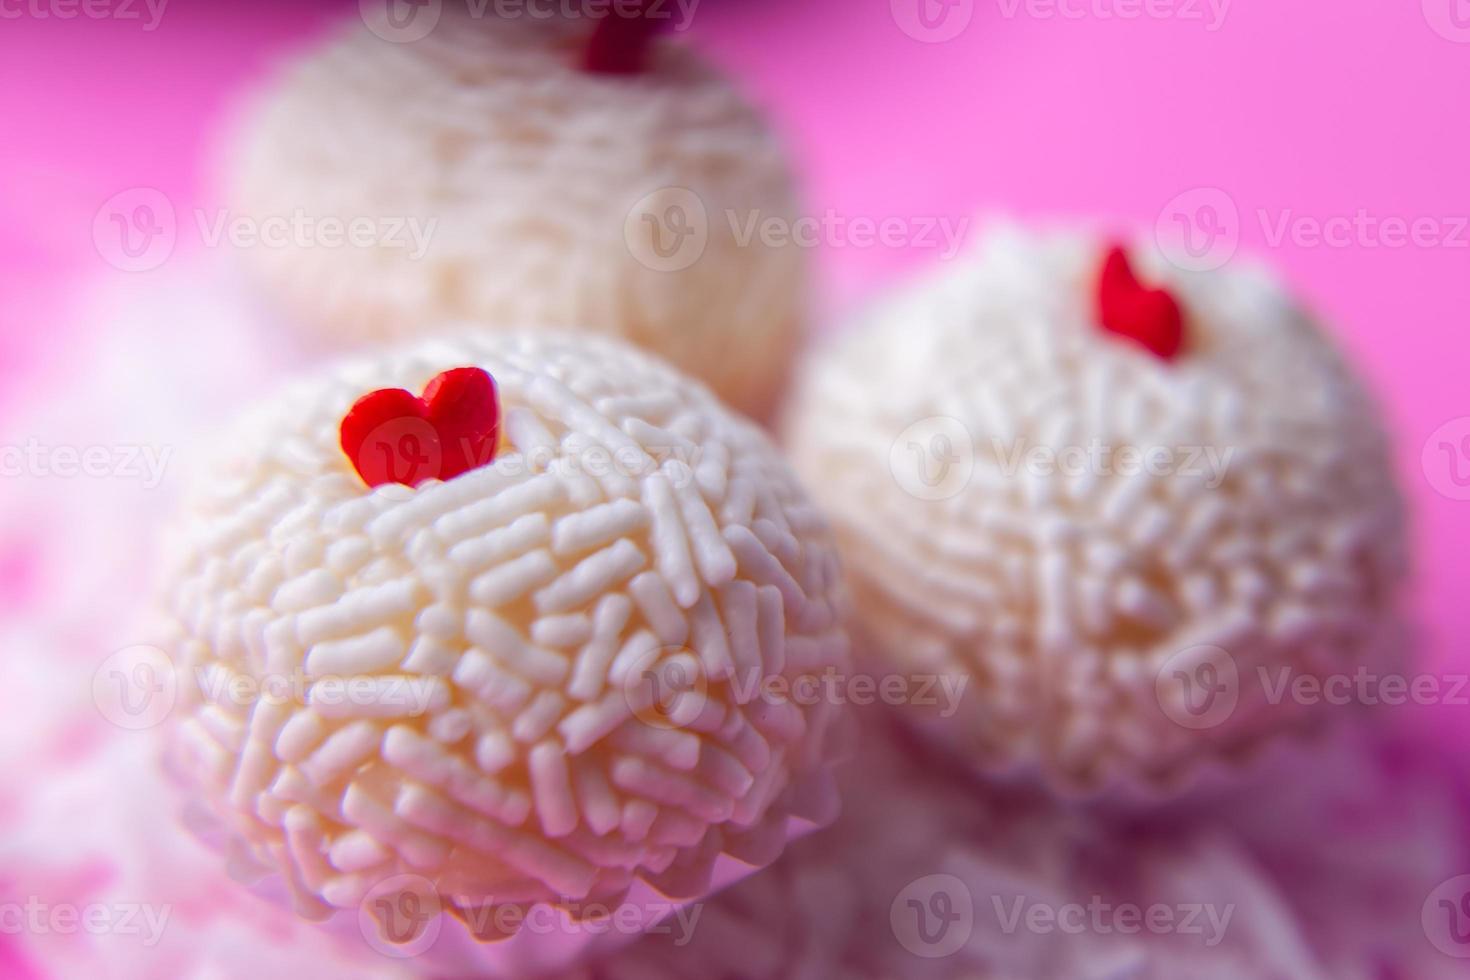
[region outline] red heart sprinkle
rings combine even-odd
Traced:
[[[448,480],[493,461],[498,447],[499,411],[494,381],[483,368],[467,367],[445,371],[429,382],[421,399],[402,389],[380,389],[358,399],[344,417],[340,429],[340,446],[369,488],[394,483],[415,487],[429,479]]]
[[[653,12],[648,0],[631,0],[636,5],[630,9],[624,4],[618,4],[604,16],[594,29],[582,56],[582,69],[592,74],[621,75],[636,75],[646,70],[648,50],[653,37],[664,24],[664,19]]]
[[[1183,346],[1184,320],[1181,308],[1174,296],[1162,288],[1145,288],[1136,278],[1123,247],[1115,245],[1109,250],[1100,277],[1098,293],[1098,313],[1100,321],[1107,330],[1136,341],[1164,360],[1171,360],[1179,354]]]

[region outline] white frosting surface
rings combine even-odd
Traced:
[[[782,385],[802,314],[804,273],[801,249],[742,236],[754,220],[792,221],[795,206],[786,161],[761,116],[710,66],[675,40],[655,41],[649,72],[628,78],[591,75],[575,67],[592,21],[494,16],[469,17],[448,2],[433,34],[413,43],[384,42],[356,17],[325,45],[298,60],[255,100],[226,165],[233,217],[365,220],[399,244],[335,247],[311,240],[250,248],[248,257],[307,326],[344,340],[414,336],[424,321],[468,320],[487,330],[506,324],[549,325],[619,336],[650,349],[710,384],[727,402],[751,413],[765,412]],[[410,240],[410,225],[425,233],[421,256]]]
[[[830,533],[764,435],[661,363],[616,343],[583,336],[506,333],[423,344],[344,368],[273,399],[220,445],[221,459],[204,474],[184,528],[172,598],[179,683],[178,767],[259,863],[284,872],[303,915],[356,906],[380,882],[402,872],[432,881],[447,909],[615,901],[637,877],[674,896],[698,896],[721,852],[760,866],[783,849],[789,816],[823,821],[832,815],[829,769],[840,706],[787,698],[769,682],[845,667],[844,599]],[[419,390],[441,370],[472,365],[487,369],[499,385],[504,445],[495,463],[446,482],[366,489],[338,446],[338,422],[357,397],[381,387]]]
[[[1262,739],[1314,722],[1314,706],[1267,694],[1282,670],[1315,676],[1380,664],[1393,623],[1393,599],[1405,569],[1402,514],[1377,411],[1329,342],[1278,286],[1253,268],[1186,276],[1134,251],[1144,281],[1164,282],[1187,313],[1186,351],[1169,363],[1096,325],[1092,298],[1106,243],[1083,235],[1044,236],[1004,229],[987,237],[976,254],[883,302],[807,369],[789,429],[792,461],[834,522],[857,599],[858,618],[879,657],[903,672],[934,671],[970,679],[962,711],[933,727],[964,757],[988,769],[1037,768],[1056,787],[1091,789],[1123,782],[1169,787],[1191,776],[1204,758],[1242,758]],[[1148,467],[1117,451],[1156,453]]]

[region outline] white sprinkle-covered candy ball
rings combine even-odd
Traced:
[[[787,698],[800,677],[845,669],[847,653],[838,560],[826,526],[764,434],[662,363],[627,346],[579,334],[499,333],[424,343],[336,371],[272,400],[220,445],[221,459],[203,473],[183,527],[171,602],[181,705],[171,741],[197,795],[220,815],[253,861],[283,872],[301,913],[324,917],[334,909],[395,907],[374,889],[419,889],[470,924],[508,921],[483,912],[545,904],[576,914],[616,904],[637,878],[674,897],[698,896],[708,885],[711,865],[722,853],[761,866],[783,850],[790,817],[824,821],[834,809],[829,770],[842,718],[837,700]],[[367,393],[400,387],[416,394],[442,372],[469,367],[489,372],[499,390],[499,455],[451,479],[368,487],[339,444],[339,423]],[[431,435],[389,419],[363,443],[364,458],[427,448]]]
[[[768,413],[782,388],[804,313],[804,266],[801,249],[757,232],[764,223],[793,221],[796,206],[787,161],[765,121],[724,76],[666,31],[650,43],[645,71],[621,76],[589,72],[580,63],[600,18],[496,14],[496,4],[474,16],[450,1],[427,37],[399,42],[382,4],[288,66],[253,102],[234,141],[226,175],[232,215],[284,233],[246,248],[248,262],[305,327],[338,342],[414,336],[426,320],[560,327],[621,337],[655,352],[708,384],[728,403],[756,416]],[[672,3],[656,15],[678,16]]]
[[[811,365],[802,380],[789,431],[792,461],[834,523],[856,601],[857,623],[890,669],[966,684],[959,711],[915,708],[926,726],[985,771],[1030,773],[1067,792],[1174,791],[1207,769],[1201,762],[1243,762],[1269,739],[1349,712],[1332,699],[1296,695],[1322,678],[1375,669],[1396,650],[1394,600],[1406,568],[1403,519],[1378,410],[1311,318],[1260,269],[1233,266],[1210,274],[1182,274],[1141,248],[1133,251],[1139,279],[1111,301],[1126,337],[1101,325],[1099,286],[1109,246],[1094,237],[1002,229],[987,236],[975,253],[882,303]],[[1168,311],[1161,288],[1183,315],[1183,348],[1169,357]],[[1155,349],[1131,339],[1152,335]]]

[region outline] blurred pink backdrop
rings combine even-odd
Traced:
[[[1469,669],[1470,500],[1470,438],[1470,318],[1470,191],[1464,97],[1470,90],[1470,5],[1464,0],[1412,0],[1396,4],[1308,0],[702,0],[690,34],[776,112],[801,164],[810,213],[875,219],[929,215],[958,221],[974,213],[1095,217],[1149,229],[1185,218],[1275,265],[1322,310],[1386,401],[1399,442],[1399,464],[1416,514],[1420,577],[1416,596],[1430,664]],[[205,160],[220,114],[249,77],[352,4],[266,2],[236,5],[174,0],[158,20],[139,2],[136,19],[5,15],[0,31],[0,378],[0,414],[16,407],[21,366],[66,366],[67,306],[76,279],[112,271],[93,245],[93,219],[112,195],[136,187],[158,188],[181,208],[209,199]],[[824,306],[829,322],[881,285],[938,258],[938,249],[833,245],[820,256]],[[1423,241],[1392,248],[1360,224],[1344,243],[1312,242],[1312,224],[1358,216],[1426,223]],[[13,593],[25,579],[23,564],[0,568]],[[183,229],[177,251],[199,247]]]

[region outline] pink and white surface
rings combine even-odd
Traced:
[[[1398,439],[1398,466],[1416,520],[1417,580],[1411,596],[1425,671],[1444,682],[1435,704],[1392,709],[1414,747],[1383,770],[1437,771],[1436,755],[1463,764],[1467,706],[1448,694],[1470,666],[1470,608],[1462,599],[1470,568],[1470,411],[1462,372],[1470,359],[1470,208],[1459,97],[1470,85],[1470,11],[1462,0],[1423,0],[1395,6],[1247,0],[866,0],[859,3],[704,0],[692,16],[691,39],[731,68],[774,113],[796,153],[817,252],[824,318],[832,322],[884,284],[945,256],[976,213],[1097,218],[1150,230],[1187,262],[1223,264],[1242,252],[1265,257],[1314,302],[1382,396]],[[121,910],[141,887],[179,918],[143,956],[126,956],[119,931],[8,930],[0,938],[0,976],[239,976],[310,969],[321,975],[408,975],[404,964],[345,945],[236,890],[207,853],[182,850],[147,782],[150,759],[94,710],[90,678],[108,654],[147,639],[141,619],[158,527],[190,443],[304,354],[221,271],[205,234],[214,218],[208,163],[220,120],[244,85],[283,51],[306,41],[353,4],[273,2],[244,7],[189,2],[81,5],[39,1],[0,8],[0,435],[7,454],[0,525],[0,614],[6,699],[0,769],[0,888],[6,902]],[[1288,899],[1236,873],[1270,846],[1229,872],[1279,934],[1272,949],[1307,944],[1294,976],[1355,976],[1326,947],[1360,941],[1341,922],[1318,928],[1332,903],[1309,853],[1278,847],[1270,878]],[[1392,857],[1429,907],[1434,886],[1470,870],[1436,810],[1454,800],[1417,806],[1443,847]],[[1362,800],[1332,798],[1308,824],[1376,838],[1386,818]],[[887,912],[893,880],[811,876],[862,905],[854,921]],[[797,976],[813,942],[864,945],[816,916],[780,963]],[[1453,975],[1456,964],[1421,938],[1428,966],[1385,961],[1383,976]],[[892,873],[916,879],[951,870],[941,859],[922,855]],[[1094,976],[1131,976],[1126,954],[1096,954]],[[63,448],[95,452],[95,476],[67,464]],[[971,966],[998,971],[1039,968],[1026,958]]]

